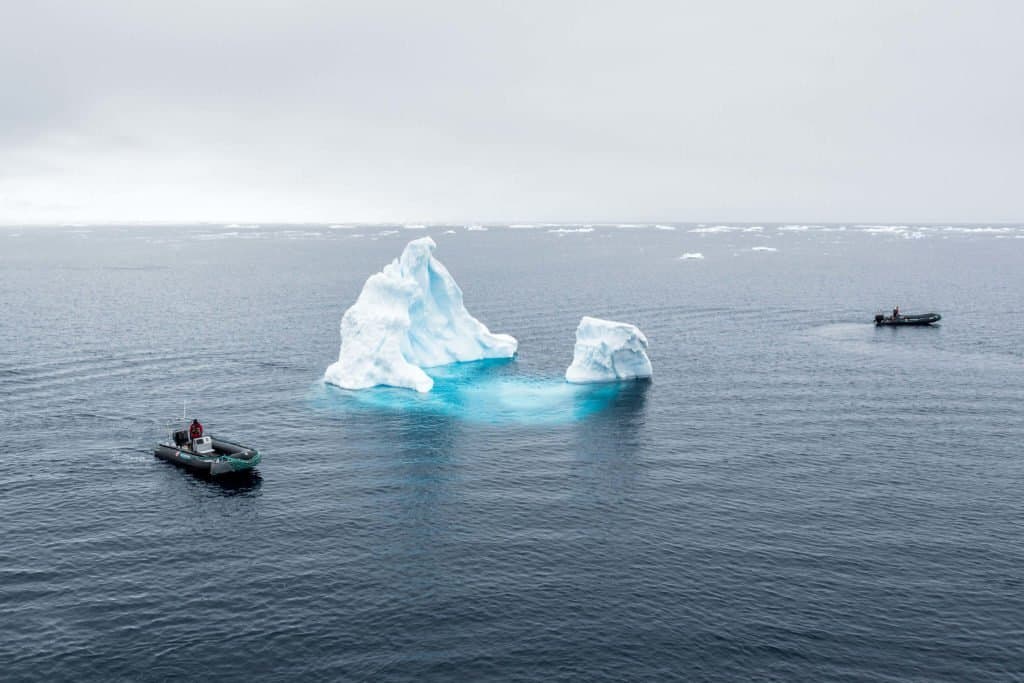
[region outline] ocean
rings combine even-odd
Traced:
[[[1024,412],[1024,226],[708,224],[650,225],[415,226],[309,225],[74,226],[0,229],[0,635],[0,676],[4,681],[365,680],[1007,681],[1024,679]],[[338,355],[338,322],[368,276],[399,255],[406,241],[427,235],[460,286],[470,313],[521,343],[516,359],[437,368],[429,396],[392,388],[350,392],[320,382]],[[583,314],[636,323],[650,340],[653,381],[574,388],[561,382]],[[264,456],[256,474],[222,481],[204,479],[153,457],[152,450],[185,403],[210,432],[256,446]],[[906,313],[937,311],[944,319],[932,328],[874,328],[872,317],[897,305]]]

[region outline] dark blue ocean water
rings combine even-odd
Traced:
[[[492,229],[293,226],[0,229],[0,677],[4,680],[571,680],[1002,681],[1024,679],[1024,350],[1024,228],[972,226],[723,229],[681,224],[674,230],[599,226],[590,232]],[[517,360],[443,369],[431,397],[391,390],[352,394],[318,382],[338,350],[338,320],[367,277],[420,235],[431,234],[476,317],[521,341]],[[651,339],[652,383],[573,389],[558,381],[571,358],[575,325],[585,313],[636,323]],[[180,413],[184,398],[212,432],[258,446],[265,456],[256,476],[225,482],[203,480],[151,456],[165,419]],[[945,320],[935,329],[875,329],[870,317],[898,303],[905,312],[940,311]]]

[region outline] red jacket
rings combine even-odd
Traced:
[[[203,428],[201,424],[197,422],[191,424],[189,431],[189,435],[191,439],[197,439],[202,437],[203,433]]]

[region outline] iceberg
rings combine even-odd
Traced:
[[[443,264],[431,255],[437,245],[429,236],[409,242],[400,257],[368,278],[355,303],[345,311],[340,323],[341,343],[338,361],[327,367],[324,380],[346,389],[362,389],[383,385],[413,389],[419,392],[430,392],[434,382],[423,369],[452,363],[515,356],[518,341],[510,335],[493,333],[465,309],[462,291]]]
[[[566,380],[573,383],[611,382],[624,380],[648,378],[652,377],[652,367],[646,352],[648,345],[645,335],[634,325],[584,316],[577,327],[573,361],[565,373]]]

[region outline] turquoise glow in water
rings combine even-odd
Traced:
[[[322,407],[346,410],[375,410],[444,415],[480,423],[520,425],[550,425],[571,423],[608,408],[628,383],[616,383],[581,385],[569,383],[561,379],[514,375],[515,362],[509,359],[454,364],[426,369],[435,382],[432,392],[424,394],[406,389],[379,387],[356,391],[347,390],[321,382],[315,393],[315,402]]]

